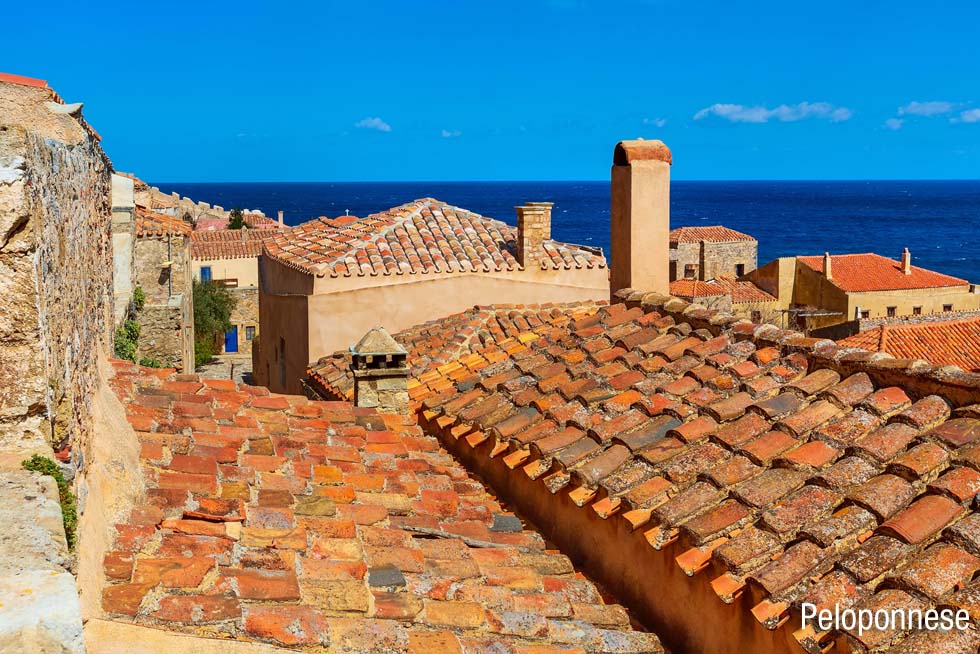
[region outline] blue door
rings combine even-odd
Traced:
[[[200,270],[200,277],[202,283],[212,281],[212,271],[210,266],[202,266]]]
[[[225,353],[234,353],[238,352],[238,327],[233,325],[232,329],[225,334]]]

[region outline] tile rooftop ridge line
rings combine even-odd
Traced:
[[[208,379],[113,360],[111,384],[139,441],[147,486],[145,498],[115,530],[115,539],[104,560],[103,609],[109,620],[178,631],[205,637],[260,643],[306,652],[491,654],[503,648],[515,654],[609,653],[663,654],[657,636],[631,628],[628,612],[603,600],[599,590],[538,535],[502,506],[409,417],[383,414],[342,402],[317,402],[227,380]]]
[[[462,245],[463,252],[452,251],[450,241],[444,237],[442,246],[430,232],[435,230],[441,234],[444,227],[437,222],[425,222],[424,230],[414,226],[415,220],[423,220],[425,211],[433,208],[442,212],[444,220],[447,212],[457,220],[475,221],[509,238],[508,243],[516,238],[516,227],[509,224],[433,198],[422,198],[343,224],[337,224],[335,220],[321,217],[293,227],[276,236],[264,250],[264,255],[292,269],[322,277],[350,277],[402,275],[525,270],[505,243],[481,244],[485,248],[500,248],[496,258],[491,251],[485,256],[467,250],[468,242]],[[538,262],[541,269],[606,268],[606,260],[599,249],[549,239],[544,241],[544,254]],[[344,247],[315,263],[304,260],[303,250],[309,253],[311,248],[298,241],[308,234],[334,236],[344,242]],[[438,247],[430,263],[392,260],[386,261],[382,249],[391,257],[389,242],[400,229],[406,229],[405,238],[397,238],[399,248],[421,250],[429,258],[433,247]],[[463,236],[470,239],[479,234],[469,234],[474,228],[462,227]],[[368,249],[377,251],[374,261],[364,251]],[[432,239],[432,243],[426,244],[426,237]],[[419,235],[416,240],[408,232]],[[290,257],[295,252],[299,252],[298,257]]]
[[[974,607],[980,581],[970,583],[980,564],[980,375],[848,347],[768,325],[758,325],[673,298],[624,290],[614,304],[562,328],[543,327],[525,338],[508,338],[424,375],[409,393],[423,427],[578,562],[663,634],[669,647],[682,649],[708,623],[715,632],[746,635],[735,644],[712,641],[713,651],[824,651],[835,639],[858,651],[902,652],[923,644],[924,635],[798,631],[800,601],[863,607],[948,605]],[[975,652],[980,633],[961,635]],[[683,612],[692,604],[698,602],[698,619]],[[933,652],[950,643],[927,641]],[[604,376],[599,386],[587,382],[595,375]]]

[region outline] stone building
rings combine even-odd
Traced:
[[[138,314],[137,319],[141,326],[139,350],[141,356],[155,359],[167,367],[174,367],[190,373],[194,371],[194,330],[190,225],[181,219],[153,211],[138,205],[135,210],[136,220],[136,239],[134,249],[134,283],[142,289],[145,295],[145,304]]]
[[[509,302],[541,302],[607,298],[609,290],[608,271],[601,250],[551,240],[551,203],[534,203],[519,207],[516,227],[429,198],[419,200],[364,218],[321,218],[284,231],[267,240],[259,263],[261,343],[253,356],[254,380],[277,391],[299,392],[310,362],[353,344],[382,319],[387,328],[396,331],[450,311],[460,311],[476,303]]]
[[[670,231],[670,281],[682,279],[695,279],[705,281],[724,276],[732,276],[739,278],[757,268],[758,243],[756,239],[748,235],[723,226],[704,226],[702,227],[679,227]]]
[[[740,280],[728,275],[723,275],[708,282],[694,279],[683,279],[670,282],[670,295],[717,310],[730,312],[736,316],[748,319],[758,323],[780,324],[782,317],[777,298],[760,288],[750,281]]]
[[[238,230],[221,229],[200,231],[196,229],[191,235],[191,249],[193,276],[197,281],[213,281],[221,283],[238,300],[231,316],[232,330],[225,335],[220,352],[226,354],[250,354],[258,336],[259,317],[258,258],[261,254],[263,242],[275,234],[277,229],[245,229]]]
[[[980,291],[968,281],[911,265],[911,255],[906,248],[900,260],[893,260],[874,253],[791,257],[777,259],[748,275],[748,279],[779,299],[780,308],[787,310],[791,326],[810,332],[853,320],[925,315],[935,313],[977,310],[980,306]]]

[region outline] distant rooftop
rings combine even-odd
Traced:
[[[155,212],[142,206],[136,206],[136,224],[138,236],[169,235],[190,235],[192,230],[190,225],[181,219],[165,214]]]
[[[922,359],[938,365],[956,365],[964,370],[980,372],[980,317],[957,320],[908,324],[894,324],[882,325],[853,335],[838,341],[839,346],[858,347],[868,350],[885,352],[899,358]]]
[[[218,229],[220,230],[194,231],[191,235],[191,245],[192,258],[196,260],[215,260],[224,259],[255,258],[261,255],[263,242],[278,233],[278,229],[250,229],[238,230]]]
[[[723,226],[688,227],[681,227],[670,230],[670,243],[692,243],[704,241],[725,243],[723,242],[756,241],[754,237]]]
[[[319,218],[302,224],[276,236],[267,243],[265,254],[287,266],[312,274],[335,277],[350,276],[515,270],[521,267],[515,256],[517,227],[426,197],[355,221],[347,216],[335,219]],[[599,250],[549,240],[544,242],[544,256],[540,264],[543,269],[604,268],[607,262]]]
[[[906,290],[969,285],[968,281],[912,265],[910,274],[903,273],[901,263],[874,253],[831,255],[832,282],[846,292],[865,292],[891,290]],[[801,256],[797,259],[817,272],[823,272],[823,256]]]

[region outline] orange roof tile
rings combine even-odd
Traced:
[[[272,237],[279,230],[273,229],[254,229],[232,230],[223,229],[210,231],[192,231],[191,236],[191,250],[192,258],[196,260],[212,260],[246,258],[256,258],[261,255],[264,241]]]
[[[837,341],[841,346],[856,347],[873,351],[883,351],[900,358],[922,359],[938,365],[956,365],[964,370],[980,372],[980,317],[967,319],[907,324],[885,324]]]
[[[113,619],[233,641],[252,641],[308,652],[390,653],[603,652],[663,653],[656,635],[632,629],[625,609],[604,601],[598,589],[515,515],[507,511],[411,418],[380,414],[342,402],[313,402],[298,396],[270,395],[266,389],[133,366],[117,360],[112,384],[140,441],[147,499],[115,528],[115,541],[106,557],[102,609]]]
[[[48,85],[46,81],[13,74],[5,73],[0,72],[0,83],[9,83],[40,88],[48,88]]]
[[[969,285],[968,281],[915,266],[911,266],[911,273],[906,275],[902,271],[900,262],[873,253],[855,254],[831,255],[832,282],[846,292],[868,292],[890,290],[906,290]],[[817,272],[823,273],[823,256],[801,256],[797,259]]]
[[[191,235],[192,227],[181,219],[165,214],[155,212],[142,206],[136,206],[136,226],[137,236],[170,235]]]
[[[776,302],[777,298],[759,287],[750,281],[741,281],[729,276],[720,276],[711,282],[725,289],[727,294],[731,295],[733,303],[756,302]]]
[[[545,534],[565,548],[582,528],[599,531],[588,542],[623,542],[623,571],[679,566],[687,573],[671,583],[704,584],[683,594],[715,591],[723,601],[678,619],[670,628],[683,640],[705,628],[707,616],[729,611],[792,637],[800,619],[784,619],[804,601],[927,606],[970,604],[980,586],[972,577],[980,565],[980,507],[974,500],[980,485],[980,374],[957,373],[896,361],[885,367],[861,354],[770,325],[757,325],[675,299],[626,292],[613,304],[562,322],[558,315],[522,334],[490,333],[461,342],[455,361],[441,358],[414,374],[409,391],[423,427],[478,475],[515,476],[500,487],[521,490],[505,496],[519,511],[538,512],[563,528]],[[444,353],[460,323],[455,319],[429,325],[425,337]],[[842,634],[799,634],[807,651],[816,651]],[[669,602],[671,587],[656,580],[658,597]]]
[[[693,279],[679,279],[670,283],[670,292],[672,296],[683,298],[694,298],[720,296],[728,294],[726,289],[712,283]]]
[[[280,229],[285,226],[279,224],[277,220],[272,219],[262,214],[256,213],[248,213],[243,216],[245,225],[250,228],[257,229]],[[228,220],[220,218],[206,217],[200,219],[196,222],[194,227],[195,231],[212,231],[225,230],[227,227]]]
[[[670,243],[691,243],[704,241],[721,243],[743,241],[756,241],[754,237],[720,225],[718,226],[697,226],[679,227],[670,231],[669,237]]]
[[[264,254],[288,266],[315,275],[346,276],[513,270],[520,268],[515,256],[516,227],[426,197],[356,221],[322,218],[310,221],[286,231],[267,242]],[[539,263],[542,268],[604,268],[607,263],[599,250],[549,240],[544,243],[544,256]]]

